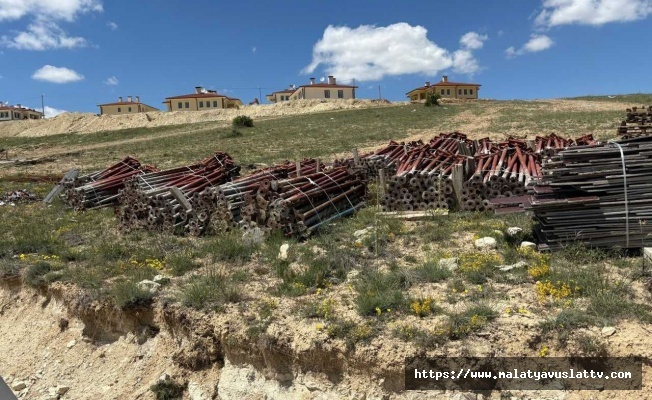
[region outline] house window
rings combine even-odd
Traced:
[[[338,97],[339,99],[343,99],[344,97],[344,91],[342,90],[338,90]]]
[[[441,89],[440,94],[443,95],[445,94],[445,90],[443,89]]]
[[[473,95],[473,89],[469,89],[469,94],[472,95]]]
[[[447,95],[450,95],[450,89],[447,89]]]
[[[128,107],[128,112],[132,112],[132,108],[130,107]]]
[[[330,90],[324,90],[324,97],[326,98],[330,98]]]
[[[464,95],[467,95],[467,89],[464,89]]]
[[[121,108],[119,106],[118,108],[118,112],[121,112]]]
[[[181,109],[183,106],[182,102],[178,102],[178,109]]]
[[[462,94],[462,90],[460,89],[458,89],[458,95],[461,95]]]
[[[203,101],[200,101],[199,103],[199,107],[202,108],[203,108],[204,104]]]
[[[218,107],[218,102],[217,101],[213,101],[213,107],[216,108]]]
[[[185,102],[185,108],[187,108],[188,110],[189,106],[189,102]]]

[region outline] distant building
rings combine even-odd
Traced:
[[[316,83],[314,78],[310,78],[310,84],[300,86],[289,96],[290,100],[301,99],[356,99],[355,90],[358,86],[346,85],[340,85],[336,83],[336,78],[329,76],[328,79],[328,83]]]
[[[293,84],[289,89],[274,92],[265,96],[269,102],[275,103],[290,100],[290,96],[296,91],[296,89]]]
[[[25,120],[29,120],[40,119],[44,118],[44,114],[40,112],[33,109],[23,107],[20,103],[15,106],[7,105],[0,104],[0,121]]]
[[[430,82],[425,82],[424,86],[412,90],[406,94],[410,99],[410,101],[418,101],[426,99],[427,94],[434,93],[439,94],[441,98],[472,99],[478,99],[478,94],[481,85],[473,83],[448,82],[448,78],[445,74],[441,80],[442,81],[430,86]]]
[[[233,108],[237,108],[243,105],[242,100],[235,98],[231,98],[227,96],[219,94],[214,90],[207,90],[202,87],[196,87],[194,92],[196,93],[169,97],[163,102],[167,107],[168,111],[195,111],[215,109]]]
[[[123,97],[119,97],[119,101],[114,103],[99,104],[100,110],[100,115],[118,115],[131,114],[143,112],[159,111],[158,109],[148,105],[140,102],[139,96],[135,96],[135,101],[132,100],[132,96],[128,96],[127,101],[123,101]]]

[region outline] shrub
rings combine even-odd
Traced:
[[[29,286],[34,287],[40,287],[46,283],[44,276],[51,271],[51,265],[48,263],[43,261],[39,261],[27,268],[24,280]]]
[[[148,290],[139,286],[136,282],[125,280],[119,280],[113,287],[110,292],[110,294],[114,301],[116,306],[124,310],[130,309],[141,308],[150,306],[155,295]]]
[[[248,116],[244,115],[242,115],[234,118],[232,122],[233,127],[236,128],[252,127],[254,126],[253,119]]]
[[[154,393],[157,400],[170,400],[181,399],[185,390],[186,390],[187,384],[181,384],[169,379],[165,379],[167,380],[160,381],[150,387],[150,390]]]
[[[242,295],[237,284],[233,282],[233,279],[220,271],[211,268],[207,275],[193,277],[187,285],[182,288],[182,301],[184,305],[199,309],[211,308],[217,310],[221,308],[224,304],[236,302],[240,300]]]
[[[371,270],[360,274],[359,278],[356,283],[357,296],[356,301],[359,313],[363,315],[380,315],[388,310],[402,309],[406,303],[403,290],[408,284],[404,276],[397,272],[382,273],[375,270]]]
[[[418,266],[415,270],[415,272],[420,282],[425,282],[436,283],[444,280],[452,276],[452,272],[447,268],[440,266],[438,261],[431,259]]]
[[[194,259],[194,254],[190,252],[186,251],[185,252],[177,253],[172,254],[166,257],[166,264],[174,276],[179,276],[183,275],[187,272],[194,270],[200,266]]]
[[[496,318],[497,314],[493,309],[486,305],[481,304],[473,306],[458,314],[450,315],[450,321],[448,327],[448,333],[450,338],[455,340],[464,338],[465,337],[472,332],[482,329],[488,322]]]
[[[431,93],[426,96],[425,106],[429,107],[430,106],[438,106],[440,105],[439,101],[441,97],[440,96],[439,94],[435,93]]]
[[[237,231],[219,236],[206,242],[202,249],[206,252],[212,255],[213,261],[240,262],[245,262],[249,261],[253,253],[257,250],[256,246],[251,246],[245,243]]]
[[[19,263],[11,260],[6,260],[0,259],[0,280],[4,279],[8,279],[18,277],[20,274],[20,267]]]

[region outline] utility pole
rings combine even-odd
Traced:
[[[379,100],[382,100],[381,90],[381,86],[379,83],[378,88],[378,92]]]
[[[260,85],[258,88],[259,90],[259,96],[258,101],[259,99],[259,104],[262,104],[262,93]]]
[[[45,117],[44,102],[44,94],[42,94],[41,97],[42,105],[42,109],[43,117]]]

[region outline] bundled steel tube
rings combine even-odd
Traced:
[[[136,176],[157,170],[151,166],[142,166],[139,161],[132,157],[126,157],[125,159],[102,170],[78,177],[70,181],[64,182],[64,202],[77,211],[114,205],[118,202],[119,192],[124,186],[126,181]]]

